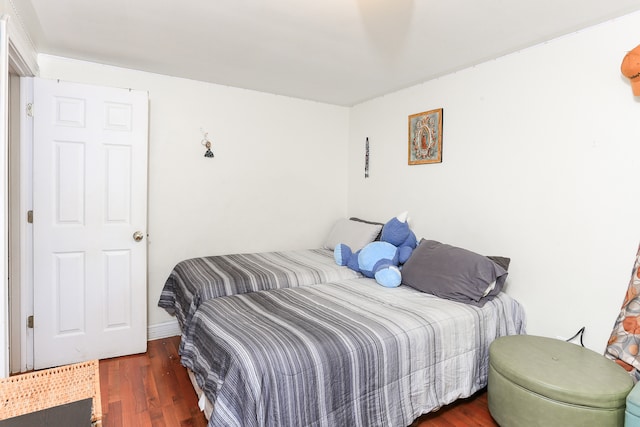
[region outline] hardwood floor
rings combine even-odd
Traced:
[[[104,360],[99,362],[103,423],[103,427],[169,427],[206,426],[206,419],[198,407],[196,394],[188,377],[186,369],[180,364],[178,353],[179,337],[150,341],[148,345],[147,353]]]
[[[147,353],[104,360],[100,360],[100,373],[103,427],[204,427],[207,423],[197,404],[197,397],[189,379],[185,368],[181,366],[178,355],[179,337],[149,341]],[[482,391],[471,398],[458,401],[433,413],[421,416],[409,427],[497,427],[488,411],[486,391]]]
[[[486,389],[469,398],[459,400],[450,405],[446,406],[435,412],[421,416],[409,427],[498,427],[498,425],[491,416],[488,409],[487,396]]]

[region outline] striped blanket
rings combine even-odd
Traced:
[[[203,302],[193,318],[183,338],[181,349],[182,364],[193,371],[198,384],[214,407],[208,426],[408,426],[420,415],[472,394],[487,385],[489,344],[499,336],[524,333],[524,312],[519,303],[503,293],[481,308],[445,300],[406,287],[388,288],[380,286],[372,279],[361,278],[307,287],[283,289],[232,296]]]
[[[183,330],[200,304],[208,299],[263,290],[311,285],[332,281],[360,277],[360,274],[344,266],[337,265],[333,257],[333,251],[325,249],[306,249],[292,251],[255,253],[212,256],[186,260],[177,264],[166,281],[159,300],[158,305],[176,316]]]

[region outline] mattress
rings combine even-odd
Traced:
[[[287,251],[223,255],[195,258],[182,261],[175,266],[165,283],[159,300],[158,305],[176,316],[182,330],[184,330],[194,312],[203,301],[214,298],[264,290],[313,285],[337,280],[361,277],[360,273],[354,271],[344,266],[337,265],[333,257],[333,251],[319,248]]]
[[[474,393],[487,385],[489,344],[497,337],[525,333],[524,312],[519,303],[503,292],[480,308],[439,298],[404,286],[386,289],[371,279],[360,278],[302,287],[263,291],[202,301],[184,333],[180,351],[182,364],[191,370],[197,384],[213,407],[208,426],[374,426],[408,426],[419,416]]]

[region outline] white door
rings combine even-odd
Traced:
[[[33,141],[34,337],[34,368],[38,369],[89,360],[145,352],[147,337],[146,258],[148,95],[144,92],[38,79],[34,79],[33,126]]]

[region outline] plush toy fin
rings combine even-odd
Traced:
[[[396,217],[399,220],[397,221],[403,222],[401,223],[407,222],[408,218],[408,211],[404,211],[406,212],[403,212]]]
[[[399,286],[401,283],[401,273],[398,267],[391,265],[383,269],[378,270],[375,274],[375,278],[378,283],[386,287],[390,288]]]

